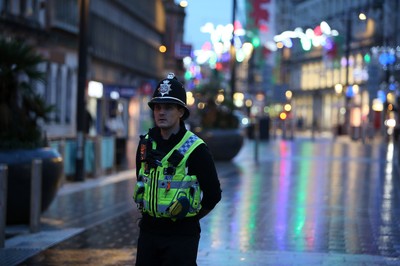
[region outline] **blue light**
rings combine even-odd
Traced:
[[[382,53],[379,57],[379,61],[382,65],[386,66],[387,65],[392,64],[394,63],[396,59],[394,55],[395,54],[384,52],[386,53]]]
[[[350,97],[350,98],[354,96],[354,93],[353,86],[349,85],[351,86],[347,86],[346,93],[346,97]]]
[[[377,97],[383,104],[386,100],[386,95],[384,91],[382,90],[378,90],[377,95]]]

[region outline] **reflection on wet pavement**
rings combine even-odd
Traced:
[[[202,220],[202,236],[199,251],[199,265],[400,265],[400,173],[393,166],[393,155],[395,151],[392,144],[364,144],[356,142],[308,141],[289,141],[279,140],[258,143],[258,163],[254,159],[255,147],[251,141],[247,141],[240,154],[231,162],[217,162],[224,197],[211,214]],[[126,180],[121,182],[82,192],[79,197],[59,199],[44,218],[51,220],[64,219],[66,225],[78,226],[83,221],[87,230],[29,259],[23,265],[133,265],[138,231],[137,222],[139,216],[131,199],[133,180]],[[71,261],[68,256],[79,261]],[[72,203],[76,208],[71,210]]]
[[[202,247],[209,252],[216,250],[228,250],[244,252],[259,250],[306,252],[322,252],[352,254],[368,254],[399,258],[400,250],[400,206],[399,187],[400,175],[394,176],[392,171],[393,145],[389,145],[387,149],[381,147],[356,143],[334,145],[330,142],[322,142],[317,145],[312,142],[288,142],[282,141],[278,143],[263,143],[259,150],[261,159],[259,163],[243,159],[255,153],[249,146],[229,165],[230,171],[220,176],[223,189],[223,201],[216,208],[211,215],[202,221]]]

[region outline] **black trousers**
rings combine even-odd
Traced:
[[[137,250],[136,265],[137,266],[197,266],[196,262],[199,242],[200,238],[200,234],[196,235],[164,235],[140,231]]]

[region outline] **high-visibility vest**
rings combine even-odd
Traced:
[[[155,165],[149,168],[148,162],[142,162],[140,167],[138,181],[135,188],[134,195],[134,200],[138,205],[140,210],[154,217],[165,217],[174,219],[195,216],[201,208],[201,190],[196,176],[187,174],[186,163],[189,156],[195,148],[205,142],[189,130],[187,131],[181,141]],[[173,165],[168,159],[172,156],[174,152],[178,152],[182,158],[177,165]],[[152,149],[156,149],[156,144],[153,140],[152,145]]]

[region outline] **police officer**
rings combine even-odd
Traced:
[[[139,223],[140,232],[138,240],[136,266],[145,265],[197,265],[196,262],[201,229],[199,220],[209,213],[221,199],[221,189],[213,159],[204,141],[190,131],[185,128],[184,121],[190,114],[186,104],[186,93],[184,87],[176,78],[172,72],[159,83],[148,105],[152,109],[155,125],[146,135],[141,136],[136,155],[137,173],[137,182],[134,193],[134,199],[143,215]]]

